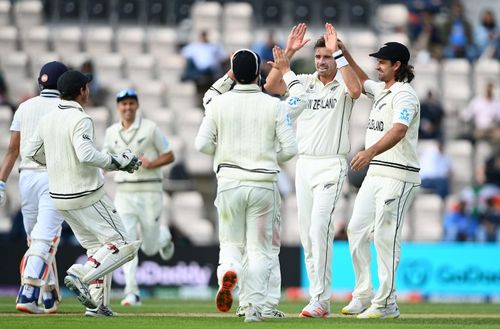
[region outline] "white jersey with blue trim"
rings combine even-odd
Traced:
[[[330,82],[325,85],[319,80],[317,72],[313,74],[302,74],[297,76],[300,83],[304,86],[308,101],[308,106],[298,116],[294,116],[292,111],[292,118],[296,120],[297,126],[297,138],[299,155],[326,157],[341,155],[346,155],[350,152],[349,131],[349,122],[354,104],[354,100],[349,94],[346,86],[339,74]]]
[[[418,132],[420,120],[420,104],[416,93],[409,83],[401,82],[397,82],[388,89],[384,89],[384,82],[376,82],[371,80],[367,80],[364,85],[364,89],[368,97],[373,98],[373,105],[370,113],[368,125],[365,138],[365,145],[367,149],[376,143],[392,128],[393,124],[398,123],[408,126],[405,137],[390,149],[374,157],[370,163],[367,175],[375,175],[389,177],[416,184],[420,184],[419,167],[417,152]]]

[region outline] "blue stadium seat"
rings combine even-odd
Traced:
[[[146,18],[148,24],[166,24],[168,21],[168,4],[166,0],[148,0],[146,3]]]
[[[293,9],[292,13],[293,23],[296,24],[300,22],[310,23],[312,19],[313,11],[313,2],[311,1],[304,0],[294,1]]]
[[[320,4],[320,11],[321,23],[328,22],[339,22],[341,17],[341,13],[342,9],[341,4],[339,0],[323,0]]]
[[[58,1],[57,4],[57,10],[59,14],[60,19],[65,20],[73,20],[78,19],[80,18],[81,10],[81,2],[77,0],[67,0],[65,1]]]
[[[141,7],[142,1],[138,0],[119,0],[116,9],[119,23],[138,23],[140,18]]]
[[[261,12],[263,24],[278,25],[282,23],[283,14],[282,4],[284,4],[280,1],[273,0],[269,0],[262,3]]]
[[[190,17],[191,9],[192,6],[195,1],[193,0],[176,0],[175,3],[175,23],[179,23],[185,19]]]
[[[86,13],[89,21],[109,21],[111,12],[111,2],[107,0],[88,0],[87,3]]]

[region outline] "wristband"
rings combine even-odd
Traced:
[[[338,49],[340,50],[338,50],[332,54],[332,55],[335,60],[337,65],[337,69],[339,69],[350,64],[348,62],[346,59],[343,55],[342,50]]]

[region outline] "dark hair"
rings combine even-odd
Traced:
[[[397,71],[395,75],[395,77],[396,81],[401,82],[410,82],[414,79],[415,75],[414,72],[414,68],[412,65],[406,64],[401,63],[400,67]],[[390,62],[395,63],[395,60]]]
[[[65,100],[74,100],[80,95],[81,91],[80,89],[78,92],[79,93],[74,92],[66,94],[60,94],[60,99]],[[82,88],[84,88],[83,86]]]
[[[318,48],[322,48],[326,47],[325,40],[323,36],[321,36],[316,42],[314,46],[314,49]]]

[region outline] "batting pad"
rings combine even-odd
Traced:
[[[90,271],[83,277],[82,281],[88,285],[92,281],[97,279],[111,272],[136,257],[138,249],[140,248],[141,242],[140,240],[137,240],[124,245],[119,247],[116,251],[110,250],[108,254],[101,261],[99,266],[95,268]]]

